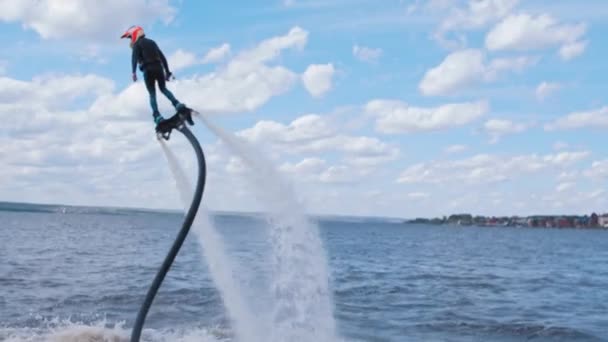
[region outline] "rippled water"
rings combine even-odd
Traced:
[[[540,229],[435,227],[373,221],[320,220],[320,227],[330,269],[334,310],[340,336],[350,341],[608,341],[608,231]],[[69,210],[65,213],[34,207],[16,211],[0,211],[0,341],[123,341],[128,338],[140,304],[181,223],[182,215],[114,210]],[[196,238],[190,235],[156,298],[146,322],[144,341],[206,341],[233,340],[233,333],[218,291],[214,288]],[[254,306],[254,312],[262,314],[268,309],[264,290],[271,273],[264,257],[267,244],[266,224],[264,220],[238,215],[215,216],[216,224],[239,270],[248,277],[240,277],[243,294]]]

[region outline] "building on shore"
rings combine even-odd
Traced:
[[[604,214],[598,217],[598,224],[599,226],[604,228],[608,228],[608,214]]]
[[[447,217],[430,219],[420,218],[408,221],[410,223],[415,223],[439,225],[445,224],[450,225],[468,226],[491,227],[501,226],[522,227],[553,228],[608,228],[608,212],[601,215],[594,213],[582,216],[578,215],[537,215],[524,217],[512,216],[497,217],[493,216],[488,217],[477,215],[475,216],[465,213],[453,214]]]

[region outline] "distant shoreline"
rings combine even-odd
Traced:
[[[315,214],[307,215],[316,219],[361,222],[388,222],[396,224],[454,225],[461,226],[496,227],[563,228],[581,228],[608,229],[608,212],[600,215],[593,213],[589,215],[543,215],[521,216],[474,216],[470,214],[454,214],[437,218],[416,218],[412,219],[392,217]],[[175,209],[162,209],[127,207],[93,206],[60,204],[0,201],[0,211],[13,212],[67,213],[83,213],[113,214],[136,213],[163,214],[173,214],[182,215],[183,211]],[[242,211],[227,211],[217,210],[211,212],[215,215],[257,216],[264,215],[264,212]]]
[[[166,209],[127,207],[101,206],[61,204],[0,201],[0,212],[27,212],[50,213],[74,213],[121,214],[127,213],[162,214],[183,215],[183,210],[175,209]],[[376,222],[379,221],[400,224],[404,223],[408,219],[395,217],[367,216],[340,215],[334,214],[308,214],[307,216],[317,219],[326,220],[333,220],[359,222],[364,221]],[[250,211],[210,210],[210,213],[214,215],[227,215],[257,217],[265,216],[266,212]]]
[[[593,213],[589,215],[542,215],[520,216],[502,216],[498,217],[494,216],[489,217],[485,216],[474,216],[471,214],[454,214],[447,217],[427,219],[429,218],[419,218],[407,220],[406,223],[413,224],[446,225],[472,226],[485,227],[514,227],[537,228],[563,228],[608,229],[608,214],[599,214]]]

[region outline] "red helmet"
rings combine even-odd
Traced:
[[[135,25],[129,28],[121,37],[121,39],[124,38],[130,38],[130,46],[132,47],[135,43],[140,37],[144,36],[144,31],[142,27]]]

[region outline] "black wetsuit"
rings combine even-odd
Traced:
[[[158,113],[158,107],[156,101],[155,83],[157,83],[161,92],[170,100],[174,107],[177,107],[180,103],[166,87],[166,75],[170,75],[168,64],[164,55],[156,43],[152,40],[143,36],[136,41],[133,46],[132,57],[132,72],[135,73],[137,64],[141,65],[139,70],[143,71],[145,84],[150,96],[150,103],[154,113]]]

